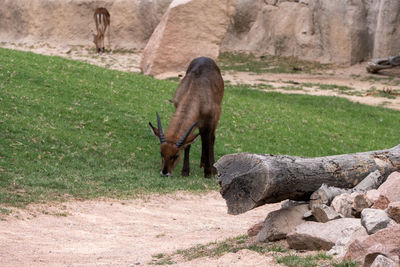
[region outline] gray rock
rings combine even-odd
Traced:
[[[298,201],[290,200],[286,200],[281,203],[281,208],[287,208],[300,205],[307,204],[309,203],[306,201]]]
[[[378,255],[375,259],[371,265],[371,267],[396,267],[396,262],[389,258],[382,255]]]
[[[312,222],[307,222],[300,225],[287,235],[287,241],[290,247],[294,249],[307,250],[329,250],[341,239],[354,235],[366,235],[366,231],[362,226],[359,219],[349,218],[340,218],[342,219],[333,220],[326,223]]]
[[[354,187],[354,191],[361,192],[365,192],[371,189],[376,189],[383,183],[384,179],[384,178],[379,170],[374,170],[376,171],[372,172],[359,183]]]
[[[303,214],[308,210],[308,204],[302,204],[270,212],[264,222],[261,230],[256,237],[255,242],[273,241],[275,240],[284,239],[288,233],[292,231],[296,226],[305,222],[303,218]]]
[[[395,225],[397,223],[393,220],[392,220],[384,210],[367,208],[368,209],[364,209],[361,213],[361,223],[365,228],[367,230],[368,234],[373,234],[382,229]]]

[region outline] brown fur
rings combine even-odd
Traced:
[[[196,139],[198,135],[193,134],[194,128],[190,133],[184,143],[180,148],[175,145],[185,134],[195,122],[198,122],[197,126],[202,140],[202,153],[200,167],[204,167],[204,176],[208,178],[215,173],[214,162],[214,153],[215,131],[219,121],[224,88],[224,83],[219,68],[212,59],[203,57],[192,60],[183,79],[176,90],[173,101],[175,108],[175,112],[171,120],[165,136],[166,141],[161,144],[162,168],[162,175],[172,174],[172,171],[179,160],[181,151],[185,150],[184,162],[182,171],[182,175],[189,176],[189,158],[190,146]],[[154,134],[160,138],[159,131],[150,124]]]
[[[93,42],[95,43],[98,54],[100,51],[104,52],[105,51],[104,44],[104,36],[106,32],[108,33],[107,38],[108,36],[109,48],[111,52],[110,33],[110,15],[107,9],[102,7],[96,9],[93,17],[95,22],[97,34],[93,36]]]

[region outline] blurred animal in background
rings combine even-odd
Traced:
[[[101,7],[96,9],[94,13],[94,17],[97,33],[95,35],[92,30],[93,39],[94,44],[95,42],[97,53],[104,52],[105,52],[104,39],[105,34],[107,33],[108,43],[110,52],[112,52],[111,48],[110,35],[110,15],[107,9],[105,8]]]

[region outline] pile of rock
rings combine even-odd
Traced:
[[[249,236],[255,236],[255,242],[272,241],[286,238],[290,247],[299,250],[329,250],[327,253],[341,259],[352,259],[366,266],[399,266],[400,246],[400,172],[391,173],[384,183],[380,184],[383,179],[378,170],[369,175],[370,180],[378,181],[374,187],[378,189],[367,190],[363,189],[362,182],[353,189],[348,190],[333,188],[334,195],[320,194],[321,190],[330,190],[324,185],[312,195],[310,203],[287,201],[283,202],[281,209],[270,213],[262,224],[255,225],[249,232]],[[316,197],[322,195],[326,197]]]

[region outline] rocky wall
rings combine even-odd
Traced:
[[[235,14],[221,47],[221,51],[244,51],[270,55],[295,56],[304,59],[347,64],[353,64],[371,58],[394,56],[400,52],[399,32],[400,18],[400,1],[396,0],[239,0]]]
[[[243,51],[270,55],[295,56],[304,59],[347,64],[352,64],[372,58],[388,57],[400,53],[400,1],[396,0],[238,0],[235,13],[232,17],[227,33],[220,47],[220,51]],[[93,45],[90,30],[94,30],[93,13],[98,6],[105,6],[111,13],[111,40],[113,48],[143,49],[172,0],[64,0],[0,0],[0,42],[31,43],[41,42],[56,45]]]

